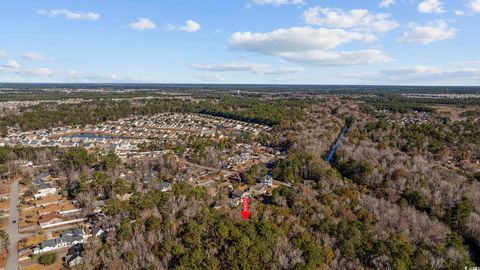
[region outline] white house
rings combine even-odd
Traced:
[[[40,245],[33,250],[33,254],[39,254],[50,251],[73,246],[74,245],[79,244],[84,242],[84,235],[83,230],[78,229],[74,230],[66,231],[60,234],[60,237],[48,240],[42,241]]]
[[[57,193],[57,192],[56,188],[51,186],[50,184],[45,182],[45,178],[46,179],[51,176],[47,173],[45,173],[38,175],[33,181],[33,185],[37,188],[37,192],[34,194],[34,198],[36,199],[44,197],[51,194],[53,195]]]
[[[38,188],[37,192],[34,194],[34,198],[37,199],[44,197],[45,197],[51,194],[52,195],[57,194],[57,190],[54,186],[53,188],[49,183],[45,183],[36,187]]]

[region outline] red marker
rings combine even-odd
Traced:
[[[248,210],[248,197],[244,197],[243,200],[243,208],[241,214],[244,220],[247,220],[250,214],[250,212]]]

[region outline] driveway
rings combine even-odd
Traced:
[[[11,184],[10,191],[10,201],[9,216],[8,233],[10,241],[10,244],[8,248],[9,253],[6,265],[6,270],[18,270],[18,243],[20,236],[18,230],[18,225],[19,213],[17,207],[19,204],[19,185],[17,180]],[[17,222],[13,223],[14,219]]]

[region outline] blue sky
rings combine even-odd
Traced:
[[[376,0],[352,1],[303,0],[101,0],[68,1],[64,0],[0,1],[0,82],[136,82],[169,83],[246,83],[287,84],[382,84],[425,85],[480,85],[480,37],[478,30],[480,15],[480,0]]]

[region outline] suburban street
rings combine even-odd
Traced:
[[[6,270],[18,270],[18,251],[17,247],[20,236],[18,230],[18,223],[19,214],[17,208],[19,204],[19,185],[17,180],[11,184],[10,191],[10,200],[9,217],[8,232],[10,243],[8,249],[9,253],[6,266]],[[14,219],[17,222],[13,223]]]

